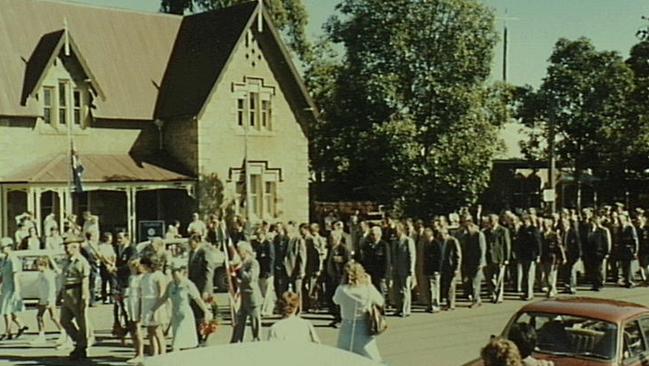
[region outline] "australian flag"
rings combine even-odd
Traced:
[[[82,175],[84,171],[84,168],[79,158],[78,153],[73,147],[71,157],[71,163],[73,179],[74,184],[75,188],[75,192],[83,192],[82,179]]]

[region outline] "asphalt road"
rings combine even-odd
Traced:
[[[388,318],[389,330],[380,336],[378,342],[381,353],[388,365],[403,366],[417,366],[421,365],[444,366],[459,365],[476,357],[480,349],[487,341],[490,335],[499,333],[508,319],[524,302],[509,295],[505,302],[497,305],[489,304],[473,309],[468,309],[468,303],[459,301],[457,310],[433,314],[423,313],[423,307],[415,307],[415,313],[410,317],[405,319],[392,317]],[[30,327],[30,331],[19,340],[5,341],[0,342],[0,365],[70,365],[65,352],[54,350],[53,345],[56,334],[52,332],[47,337],[52,340],[52,345],[38,348],[29,346],[29,341],[35,334],[35,311],[31,308],[21,316]],[[130,346],[122,346],[118,340],[112,338],[110,334],[112,323],[112,305],[100,305],[91,309],[91,319],[95,326],[96,345],[89,350],[90,361],[84,364],[97,365],[121,365],[134,355]],[[649,288],[639,288],[629,289],[610,287],[598,293],[587,291],[580,291],[579,295],[621,299],[649,306]],[[313,322],[323,343],[330,345],[336,345],[337,330],[328,327],[329,317],[325,314],[308,314],[304,316]],[[210,339],[211,344],[227,343],[232,329],[226,321]],[[262,334],[265,338],[267,328],[274,319],[265,319]],[[46,326],[52,329],[53,325],[46,320]],[[245,336],[250,337],[249,327]]]

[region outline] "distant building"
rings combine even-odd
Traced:
[[[302,220],[308,219],[308,143],[305,126],[315,118],[313,105],[283,43],[264,12],[262,32],[257,27],[258,4],[250,3],[190,16],[144,13],[38,0],[3,0],[0,15],[0,222],[0,235],[11,235],[16,227],[15,216],[28,210],[40,221],[53,211],[61,221],[66,213],[89,210],[98,215],[103,229],[123,228],[134,234],[139,220],[188,220],[197,203],[194,194],[199,175],[216,173],[224,184],[226,197],[235,201],[235,210],[245,213],[246,180],[249,186],[251,221]],[[84,167],[82,193],[71,193],[70,138]],[[249,163],[248,180],[244,172],[246,151]]]

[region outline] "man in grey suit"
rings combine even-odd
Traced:
[[[486,261],[485,274],[487,281],[487,286],[493,303],[499,303],[503,302],[504,292],[504,281],[505,269],[509,262],[511,250],[511,242],[508,229],[500,225],[498,215],[493,214],[489,216],[488,226],[484,231],[486,242]]]
[[[396,316],[407,317],[411,315],[411,304],[412,300],[411,296],[412,286],[414,276],[416,259],[416,248],[414,240],[409,236],[405,227],[401,222],[396,225],[397,241],[394,250],[394,260],[393,265],[394,271],[395,287],[399,292]]]
[[[197,234],[193,234],[189,240],[190,249],[188,260],[188,279],[193,282],[204,300],[213,294],[213,277],[215,266],[214,254],[211,247],[205,246],[202,237]],[[204,320],[204,313],[196,303],[192,300],[191,305],[195,317],[197,333],[201,341],[202,337],[198,330],[200,325]]]
[[[260,266],[254,255],[254,251],[252,247],[248,242],[240,241],[238,244],[238,250],[241,258],[241,262],[237,268],[237,280],[241,297],[241,303],[237,315],[237,319],[232,333],[231,343],[243,342],[247,319],[251,317],[251,328],[254,342],[261,340],[259,335],[261,322],[260,309],[262,302],[261,290],[258,283],[260,271]]]
[[[288,276],[289,289],[300,297],[300,309],[301,311],[302,297],[302,283],[306,273],[307,250],[305,238],[309,235],[309,225],[304,223],[299,226],[299,232],[296,233],[294,224],[289,224],[287,228],[289,238],[285,256],[284,259],[284,267]]]

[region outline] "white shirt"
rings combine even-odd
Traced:
[[[98,245],[98,250],[100,254],[104,257],[108,259],[115,259],[116,255],[113,245],[110,243],[108,243],[103,242]]]
[[[46,249],[54,250],[58,250],[62,248],[63,244],[63,238],[59,235],[55,236],[48,236],[45,241],[46,245]]]
[[[187,231],[190,236],[192,233],[196,233],[201,235],[205,235],[207,230],[206,226],[204,222],[200,220],[195,220],[197,221],[192,221],[188,226]]]
[[[269,331],[268,340],[272,340],[296,342],[302,342],[300,343],[309,342],[320,343],[319,337],[318,337],[312,324],[308,321],[298,316],[293,315],[281,320],[272,325]]]

